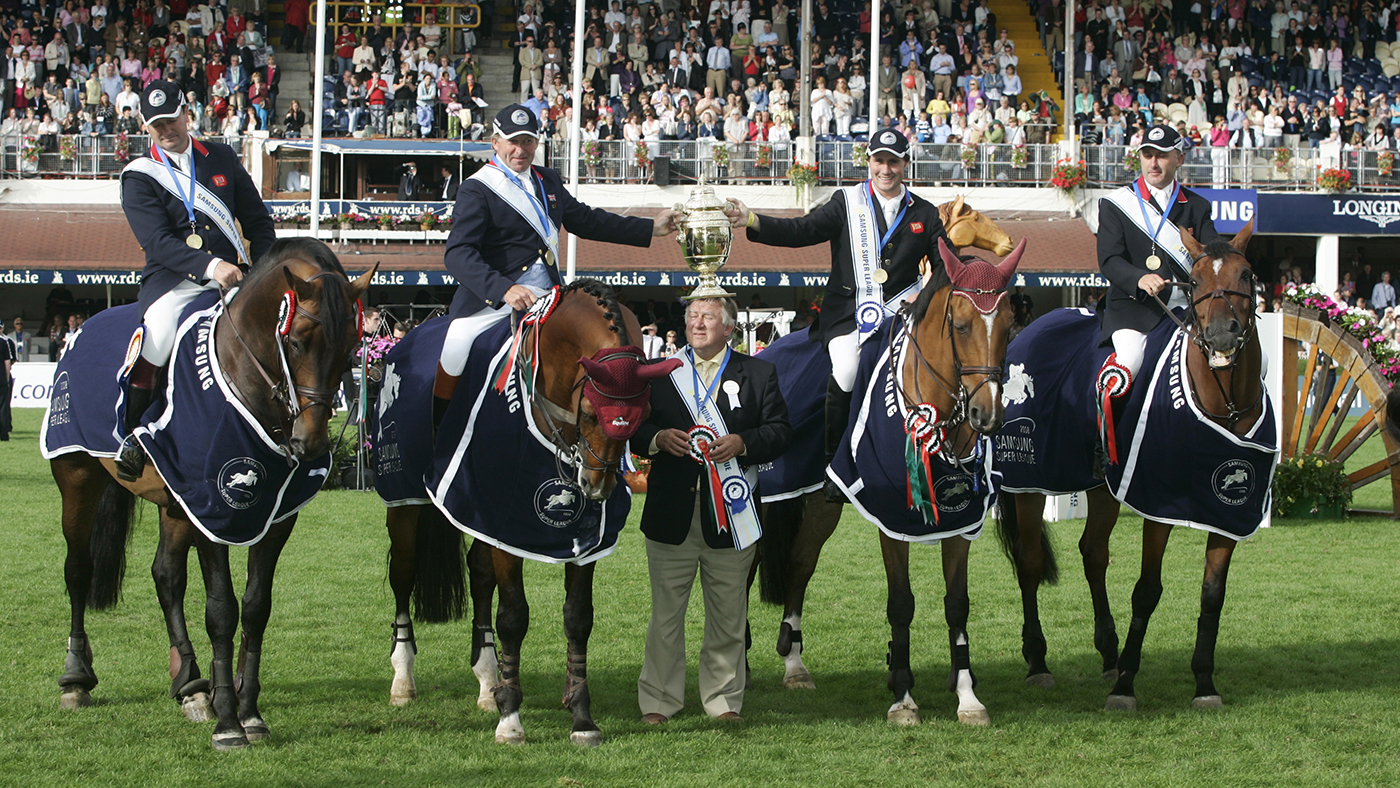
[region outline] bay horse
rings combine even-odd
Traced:
[[[271,587],[277,560],[296,522],[295,514],[272,525],[262,539],[249,547],[246,591],[242,599],[243,637],[235,670],[233,643],[240,612],[232,584],[227,544],[217,543],[195,527],[150,461],[134,483],[118,482],[113,458],[77,450],[51,458],[51,472],[62,496],[62,525],[67,547],[65,578],[71,610],[71,625],[61,685],[63,707],[73,709],[92,705],[90,693],[97,684],[91,645],[85,629],[85,609],[108,609],[117,603],[125,569],[125,551],[137,496],[158,506],[159,540],[152,571],[170,640],[171,694],[192,721],[217,720],[211,743],[216,750],[240,749],[270,734],[258,708],[260,656],[271,609]],[[289,456],[305,459],[322,457],[330,448],[328,423],[333,413],[333,397],[357,340],[357,302],[367,290],[374,269],[351,282],[329,247],[315,239],[282,239],[253,268],[214,325],[217,360],[238,401]],[[212,649],[212,681],[201,676],[187,628],[184,608],[189,548],[197,550],[207,596],[204,620]],[[289,288],[296,296],[288,333],[279,336],[279,309]],[[284,344],[286,372],[279,357],[278,342]]]
[[[765,504],[764,534],[754,572],[761,570],[760,597],[764,602],[784,607],[776,642],[777,653],[784,661],[783,686],[790,689],[815,689],[815,682],[802,658],[804,649],[802,619],[805,596],[825,544],[834,533],[841,516],[844,504],[829,502],[820,489],[820,480],[814,479],[818,490]],[[938,205],[939,215],[950,240],[956,249],[974,247],[989,251],[1002,258],[1010,255],[1014,248],[1012,241],[994,221],[974,209],[959,195],[954,200]],[[821,431],[821,413],[818,409],[815,430]],[[819,361],[829,364],[825,353],[821,351]]]
[[[388,509],[386,524],[390,537],[389,576],[395,599],[390,703],[402,706],[417,697],[413,668],[417,647],[411,612],[421,621],[447,621],[463,617],[468,579],[474,620],[470,664],[479,684],[478,707],[500,714],[494,737],[497,743],[521,744],[526,740],[519,713],[523,701],[519,659],[531,616],[523,579],[524,558],[481,539],[474,540],[463,565],[463,532],[454,527],[435,505],[396,505]],[[539,347],[538,384],[529,412],[543,435],[554,435],[556,458],[574,473],[574,481],[592,501],[606,501],[618,483],[628,440],[649,411],[649,380],[669,374],[674,364],[645,364],[642,352],[631,343],[642,334],[636,316],[618,301],[612,289],[597,280],[580,279],[560,289],[559,300],[547,320],[527,332],[523,345]],[[587,647],[593,623],[593,582],[595,563],[587,560],[565,562],[563,624],[567,640],[566,676],[562,702],[572,715],[571,741],[582,746],[598,746],[603,735],[591,715],[591,701],[587,678]],[[645,406],[630,427],[606,430],[587,390],[590,385],[614,400],[630,399]],[[641,391],[618,391],[607,370],[590,360],[601,356],[625,364],[643,385]],[[493,592],[501,592],[494,632],[491,621]],[[527,334],[538,331],[537,342]]]
[[[1245,253],[1254,228],[1252,221],[1228,243],[1219,240],[1203,245],[1185,230],[1181,237],[1192,261],[1191,302],[1183,330],[1191,337],[1186,349],[1189,393],[1201,413],[1234,435],[1245,436],[1267,412],[1261,373],[1261,351],[1255,324],[1253,293],[1255,277]],[[1079,544],[1094,610],[1094,646],[1101,656],[1103,677],[1112,687],[1106,710],[1136,709],[1134,680],[1139,670],[1145,630],[1163,590],[1161,574],[1163,556],[1172,525],[1144,518],[1141,572],[1132,595],[1132,615],[1127,637],[1121,652],[1106,587],[1110,537],[1121,506],[1106,484],[1087,491],[1088,517]],[[1023,654],[1028,664],[1027,684],[1049,688],[1055,682],[1046,662],[1047,648],[1038,614],[1037,589],[1044,582],[1052,582],[1058,568],[1043,525],[1045,493],[1002,491],[999,534],[1016,570],[1023,603]],[[1229,567],[1237,539],[1212,531],[1207,540],[1196,644],[1190,666],[1197,682],[1192,707],[1215,708],[1224,705],[1214,683],[1215,650]],[[1187,496],[1203,494],[1187,486],[1167,489],[1167,495]],[[1146,385],[1147,375],[1133,385]]]
[[[828,472],[863,516],[877,525],[888,588],[887,615],[891,629],[888,686],[895,699],[886,716],[894,725],[918,724],[920,717],[912,693],[914,678],[910,664],[911,628],[916,603],[909,577],[909,543],[940,541],[945,585],[944,609],[951,655],[948,689],[958,694],[957,717],[963,724],[990,725],[988,713],[974,692],[967,631],[969,608],[967,572],[969,548],[992,504],[990,436],[1001,428],[1004,411],[1001,395],[1002,367],[1014,314],[1006,294],[1026,245],[1024,240],[999,264],[957,257],[940,238],[939,249],[950,284],[932,288],[930,271],[917,301],[884,329],[888,336],[871,340],[890,343],[872,371],[867,372],[872,354],[866,353],[856,384],[865,396]],[[906,462],[893,471],[888,458],[902,455]]]

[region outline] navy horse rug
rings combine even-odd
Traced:
[[[803,328],[779,338],[762,351],[762,359],[776,365],[780,391],[788,408],[790,424],[793,428],[793,443],[778,459],[758,466],[762,502],[767,503],[798,497],[821,489],[824,483],[826,469],[824,445],[825,395],[832,369],[829,356],[822,344],[811,339],[809,328]]]
[[[231,388],[218,362],[214,326],[224,308],[213,291],[194,300],[183,314],[163,393],[147,412],[147,420],[135,433],[157,472],[192,523],[214,542],[239,546],[257,544],[271,525],[297,513],[321,489],[330,465],[330,453],[309,461],[298,461],[268,436]],[[121,440],[123,386],[119,378],[128,341],[138,326],[140,306],[133,305],[104,310],[83,324],[57,368],[53,392],[42,429],[41,444],[45,459],[79,451],[102,457],[115,457]]]
[[[431,421],[433,380],[450,319],[439,317],[413,330],[388,353],[373,433],[377,489],[388,506],[433,503],[459,530],[517,556],[552,563],[590,563],[612,552],[631,508],[631,493],[619,472],[618,483],[607,501],[590,501],[568,475],[563,455],[535,423],[522,384],[530,365],[518,363],[502,394],[493,389],[493,373],[512,348],[511,321],[503,321],[479,335],[474,342],[465,369],[433,442]]]
[[[828,472],[860,513],[892,538],[914,542],[931,542],[958,535],[975,540],[996,499],[990,437],[978,436],[972,456],[951,463],[939,455],[930,457],[917,473],[912,473],[906,457],[913,448],[905,427],[910,413],[899,391],[903,386],[903,362],[908,349],[908,334],[900,317],[890,318],[862,348],[854,391],[859,399],[849,426]]]

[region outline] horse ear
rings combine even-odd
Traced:
[[[1247,223],[1236,235],[1230,242],[1230,246],[1243,255],[1246,253],[1247,247],[1254,231],[1254,218],[1252,217]]]
[[[376,262],[371,269],[350,283],[352,301],[361,298],[367,290],[377,270],[380,263]]]
[[[1200,257],[1204,250],[1204,246],[1195,238],[1194,231],[1189,228],[1183,227],[1180,232],[1181,240],[1186,249],[1190,258],[1194,260]]]
[[[635,372],[641,380],[651,380],[669,375],[683,363],[677,358],[669,358],[664,360],[653,363],[640,365]]]
[[[308,283],[303,279],[291,272],[290,267],[283,267],[283,272],[287,282],[290,291],[296,294],[298,298],[308,297],[311,293],[311,289]]]
[[[940,236],[938,240],[938,244],[940,255],[943,261],[949,277],[950,281],[957,282],[965,266],[954,251],[951,250],[946,240]]]

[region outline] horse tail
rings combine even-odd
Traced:
[[[414,618],[422,622],[446,622],[463,619],[467,599],[463,533],[451,524],[436,506],[424,505],[420,509],[417,525],[416,542],[416,574],[413,592]]]
[[[799,496],[766,504],[763,525],[763,536],[760,549],[761,563],[760,596],[761,602],[777,605],[784,605],[790,579],[792,547],[801,526],[805,513],[804,496]]]
[[[89,609],[104,610],[115,606],[119,600],[126,567],[126,554],[131,535],[131,521],[135,506],[136,496],[112,478],[101,496],[96,511],[89,546],[93,572],[87,602]]]
[[[1021,537],[1014,493],[1003,493],[998,498],[998,536],[1004,552],[1014,569],[1018,569],[1018,561],[1021,551]],[[1046,527],[1042,523],[1041,534],[1041,546],[1042,562],[1041,585],[1054,585],[1058,583],[1059,577],[1058,561]]]

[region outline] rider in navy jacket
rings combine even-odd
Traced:
[[[121,203],[134,235],[147,255],[138,298],[144,316],[140,356],[130,370],[125,394],[127,438],[118,457],[118,476],[129,481],[141,476],[145,455],[130,434],[151,402],[161,369],[167,364],[174,344],[179,317],[185,306],[202,292],[222,285],[229,288],[239,282],[250,262],[263,256],[275,240],[274,225],[258,190],[233,149],[221,143],[197,141],[190,136],[182,91],[173,83],[157,79],[142,92],[141,115],[155,143],[153,148],[127,165],[121,176]],[[231,240],[199,202],[205,199],[223,204],[249,244],[251,256],[243,250],[243,239]],[[185,200],[193,198],[190,175],[191,166],[200,199],[188,207]]]

